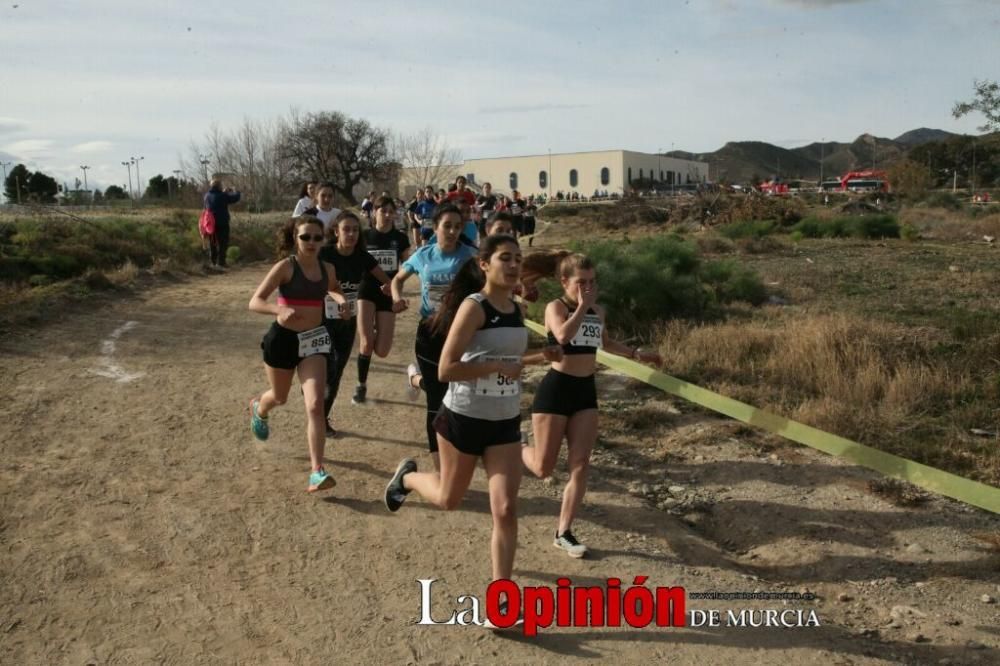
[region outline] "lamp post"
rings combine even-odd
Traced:
[[[174,179],[178,185],[178,191],[180,186],[180,182],[179,175],[183,172],[180,170],[173,170],[172,173],[174,175]],[[170,198],[169,187],[170,181],[168,178],[168,198]],[[179,190],[178,193],[179,195]]]
[[[131,162],[136,166],[136,187],[139,192],[139,198],[141,201],[145,189],[142,188],[140,175],[139,162],[144,159],[144,156],[136,157],[132,155]]]
[[[81,165],[80,168],[83,172],[84,188],[85,191],[89,191],[87,183],[87,170],[92,167],[85,165]]]
[[[822,189],[824,178],[824,168],[825,146],[825,137],[822,137],[821,144],[821,149],[820,172],[820,188]]]
[[[552,183],[554,175],[552,171],[551,148],[548,148],[548,163],[549,167],[548,182],[548,201],[551,201],[552,197]]]
[[[671,183],[671,195],[675,197],[675,187],[677,176],[673,175],[670,179]],[[674,142],[671,142],[671,153],[675,152],[674,151]]]
[[[207,168],[210,163],[209,156],[199,155],[199,161],[203,168],[204,178],[207,188],[209,183],[208,172]]]
[[[2,168],[3,174],[3,179],[2,184],[4,188],[6,185],[6,180],[7,176],[6,171],[6,167],[13,163],[9,161],[7,162],[0,162],[0,168]]]
[[[132,186],[131,171],[131,161],[124,161],[120,163],[127,167],[129,192],[130,200],[134,202]]]
[[[662,155],[663,151],[662,147],[660,147],[657,154],[658,156],[658,173],[659,179],[658,179],[662,184]],[[658,194],[658,187],[657,192]]]

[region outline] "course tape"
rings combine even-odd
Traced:
[[[757,427],[828,454],[840,457],[888,476],[903,480],[930,491],[1000,514],[1000,489],[870,447],[766,411],[665,374],[637,362],[598,350],[598,360],[606,366],[686,400],[749,425]],[[544,327],[533,321],[525,320],[526,325],[537,334],[545,336]]]

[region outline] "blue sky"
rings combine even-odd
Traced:
[[[125,159],[142,155],[142,179],[178,168],[178,157],[214,123],[226,130],[246,118],[266,119],[284,115],[294,106],[304,111],[336,109],[402,133],[432,127],[466,158],[604,149],[713,151],[729,140],[762,140],[790,147],[822,139],[848,141],[865,132],[890,137],[921,126],[973,133],[981,118],[952,119],[953,102],[971,97],[973,78],[1000,78],[1000,3],[986,0],[667,0],[656,2],[408,2],[388,0],[361,2],[140,2],[117,0],[91,2],[7,0],[0,8],[0,161],[23,162],[71,183],[86,163],[91,187],[126,183]]]

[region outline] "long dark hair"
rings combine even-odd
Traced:
[[[353,254],[367,251],[366,248],[363,229],[359,218],[355,213],[349,210],[344,210],[336,216],[331,223],[327,232],[327,243],[330,245],[336,245],[338,239],[337,232],[340,223],[345,220],[352,220],[356,222],[359,228],[358,239],[354,249]]]
[[[308,189],[309,185],[313,184],[313,181],[307,181],[302,184],[299,195],[300,199],[301,198],[308,196]]]
[[[298,217],[289,218],[277,233],[277,254],[279,257],[294,253],[296,248],[296,241],[297,229],[302,226],[310,224],[314,224],[318,226],[322,232],[324,226],[322,221],[314,216],[306,215]]]
[[[512,236],[504,234],[498,234],[484,238],[480,246],[478,255],[467,260],[461,267],[444,294],[441,305],[435,314],[431,316],[430,329],[434,334],[443,335],[447,333],[460,305],[469,295],[479,292],[485,287],[486,279],[479,265],[480,261],[488,262],[501,246],[509,244],[519,247],[517,240]]]

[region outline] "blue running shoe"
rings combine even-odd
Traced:
[[[328,489],[334,487],[336,483],[332,476],[329,475],[321,468],[311,473],[309,480],[308,492],[314,492]]]
[[[259,417],[258,412],[259,400],[253,399],[251,402],[251,431],[256,438],[261,441],[266,441],[269,436],[269,427],[267,417]]]

